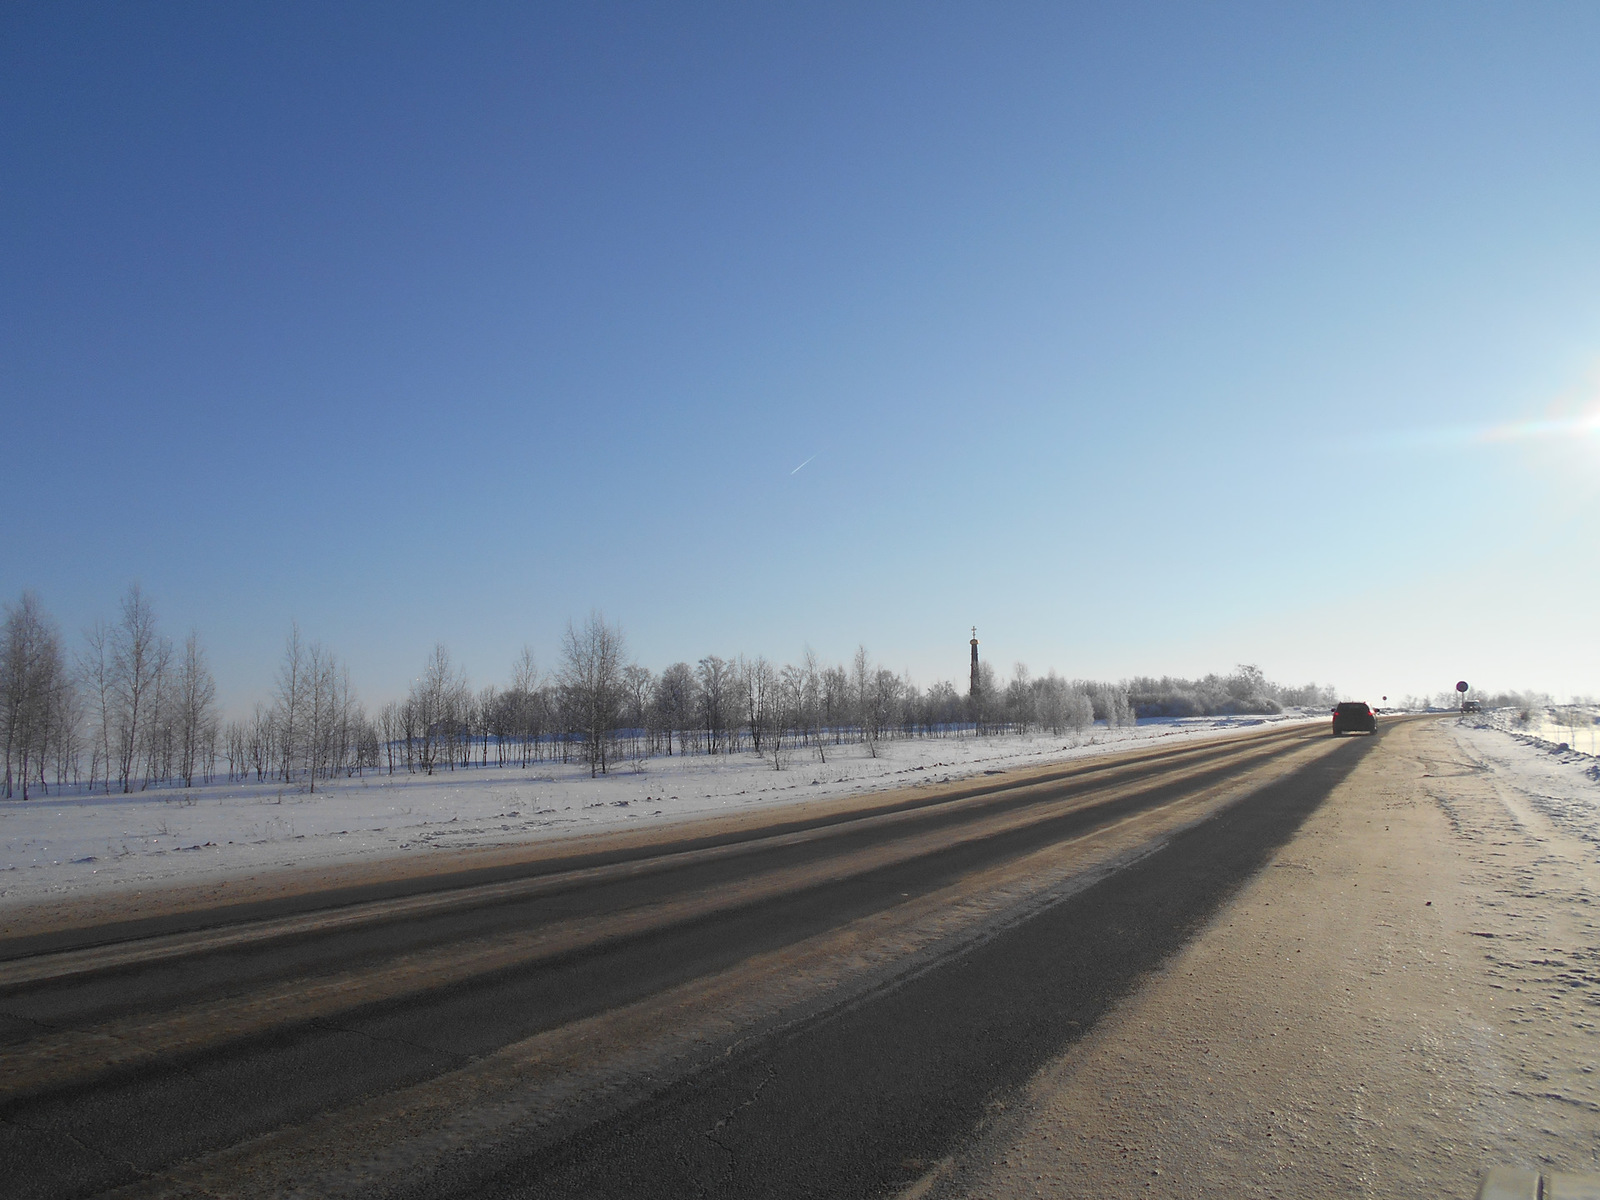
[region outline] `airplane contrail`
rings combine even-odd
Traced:
[[[791,471],[791,477],[810,462],[817,456],[813,455]]]

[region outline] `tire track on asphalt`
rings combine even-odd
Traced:
[[[327,1011],[290,1013],[295,989],[274,993],[258,1027],[204,1031],[220,1009],[188,1014],[196,1024],[107,1078],[69,1077],[68,1085],[43,1104],[38,1095],[0,1107],[0,1116],[31,1131],[106,1147],[107,1162],[136,1164],[107,1171],[79,1162],[82,1178],[101,1186],[246,1137],[398,1087],[417,1085],[523,1037],[566,1027],[750,960],[894,908],[908,893],[921,897],[1055,843],[1064,844],[1225,786],[1242,771],[1279,772],[1299,755],[1325,756],[1330,742],[1293,732],[1209,747],[1209,755],[1183,748],[1119,774],[1108,769],[1010,781],[997,789],[957,797],[917,798],[897,810],[742,842],[745,855],[718,846],[707,867],[747,867],[747,893],[736,895],[723,879],[691,898],[679,892],[674,913],[641,904],[608,915],[625,923],[606,930],[594,923],[559,950],[485,942],[472,950],[487,955],[426,980],[403,969],[386,983],[358,996],[373,970],[354,972],[325,994],[336,1000]],[[642,872],[623,881],[633,892],[693,876],[687,870]],[[277,1091],[254,1115],[238,1111],[235,1096],[265,1087]],[[475,1019],[496,1009],[535,1013],[535,1020],[488,1022],[476,1033]],[[372,1070],[372,1046],[406,1047],[380,1070]],[[1085,797],[1083,790],[1109,777],[1118,785]],[[786,869],[773,871],[771,859],[799,851]],[[823,877],[815,866],[832,852],[834,875]],[[118,967],[98,982],[119,982],[129,968]],[[841,856],[853,835],[867,843]],[[226,1095],[228,1112],[206,1112]],[[81,1187],[40,1194],[79,1194]],[[46,1062],[34,1086],[49,1078]],[[221,1006],[250,1002],[233,996]]]

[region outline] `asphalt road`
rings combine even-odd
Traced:
[[[1330,739],[1321,725],[1183,747],[1142,751],[880,799],[862,811],[776,819],[764,829],[684,834],[676,840],[455,875],[0,943],[0,1195],[87,1196],[128,1184],[161,1195],[168,1173],[214,1152],[448,1076],[522,1040],[624,1007],[953,887],[1013,860],[1139,820],[1166,831],[1149,852],[1086,887],[856,992],[841,991],[800,1020],[729,1042],[728,1052],[678,1077],[642,1079],[592,1112],[579,1105],[530,1134],[501,1137],[491,1153],[444,1155],[427,1170],[372,1183],[372,1192],[437,1196],[876,1196],[911,1183],[973,1130],[987,1112],[1182,944],[1296,829],[1363,755],[1382,751],[1379,737]],[[1233,786],[1241,792],[1199,818],[1158,826],[1161,817]]]

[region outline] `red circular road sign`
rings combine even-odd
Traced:
[[[1469,689],[1469,684],[1465,681],[1459,681],[1455,686],[1455,690],[1463,693]]]

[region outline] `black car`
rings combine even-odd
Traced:
[[[1365,702],[1341,702],[1333,709],[1332,722],[1332,734],[1337,736],[1345,732],[1356,731],[1371,733],[1376,733],[1376,714]]]

